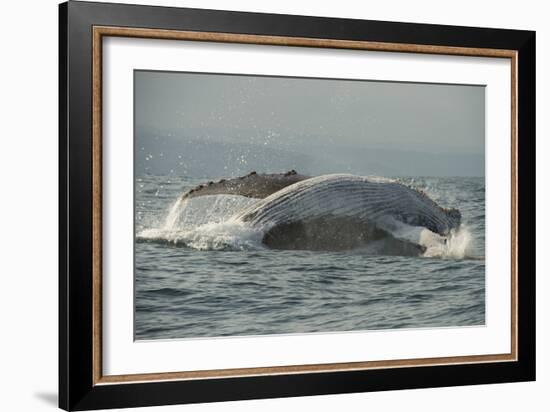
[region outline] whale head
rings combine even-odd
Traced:
[[[459,210],[455,208],[449,208],[451,209],[446,209],[444,210],[447,216],[450,220],[452,224],[452,228],[457,228],[460,226],[461,222],[461,214]]]

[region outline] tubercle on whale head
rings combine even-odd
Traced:
[[[448,217],[450,218],[453,223],[454,227],[456,227],[460,226],[461,222],[461,214],[459,210],[455,208],[451,208],[449,209],[445,208],[443,210]]]

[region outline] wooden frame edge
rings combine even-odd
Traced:
[[[481,355],[438,358],[407,359],[341,363],[302,365],[294,365],[275,367],[244,368],[174,372],[151,373],[102,376],[96,384],[109,384],[142,382],[161,381],[207,379],[246,377],[268,375],[279,375],[309,373],[325,373],[392,368],[454,365],[478,363],[510,362],[515,360],[508,354],[499,354],[495,355]],[[419,361],[426,362],[419,365]]]
[[[275,36],[232,33],[192,31],[185,31],[161,29],[152,29],[128,27],[117,27],[96,25],[92,30],[100,36],[126,37],[156,39],[197,41],[231,43],[301,47],[331,48],[375,51],[454,55],[488,57],[512,58],[515,54],[515,50],[444,46],[383,42],[327,39],[299,37]]]
[[[102,34],[94,29],[93,33],[92,56],[92,88],[93,92],[92,103],[92,185],[93,194],[92,223],[93,250],[92,254],[93,262],[92,267],[93,285],[92,289],[93,311],[92,329],[93,339],[93,363],[92,367],[93,373],[92,380],[93,384],[98,383],[102,376],[102,347],[103,343],[102,338],[102,247]]]
[[[506,362],[518,361],[518,329],[517,325],[518,299],[517,207],[518,161],[517,139],[518,131],[517,122],[518,52],[514,50],[412,44],[295,37],[256,35],[214,32],[206,32],[107,26],[97,25],[92,28],[92,64],[93,114],[92,118],[93,230],[93,298],[93,347],[92,384],[97,385],[143,382],[248,377],[253,376],[310,373],[323,373],[375,369]],[[102,50],[103,36],[230,43],[343,49],[481,57],[506,58],[511,59],[511,153],[512,205],[511,221],[512,229],[511,256],[511,354],[480,355],[392,360],[269,367],[244,368],[117,375],[103,375],[102,370],[102,237]]]

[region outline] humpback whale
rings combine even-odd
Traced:
[[[261,227],[264,231],[263,243],[270,247],[281,249],[344,250],[360,247],[381,239],[394,244],[388,249],[396,250],[396,254],[409,254],[416,249],[421,254],[424,248],[420,240],[423,228],[444,239],[454,229],[460,225],[461,215],[457,209],[444,209],[422,192],[397,182],[388,179],[356,176],[347,174],[333,174],[315,177],[298,182],[272,194],[242,211],[237,218],[255,227]]]
[[[236,213],[230,220],[245,224],[261,232],[263,244],[269,248],[292,250],[349,250],[383,242],[383,254],[418,255],[426,251],[426,238],[444,243],[452,230],[460,227],[461,215],[457,209],[445,209],[422,192],[391,179],[357,176],[349,174],[334,174],[309,177],[292,170],[283,174],[259,174],[252,172],[246,176],[200,185],[181,196],[182,200],[200,196],[226,194],[257,198],[258,200]]]

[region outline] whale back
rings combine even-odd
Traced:
[[[237,195],[252,198],[258,198],[262,199],[290,185],[309,178],[309,176],[298,174],[295,170],[291,170],[285,173],[271,174],[259,174],[254,171],[247,175],[233,178],[223,179],[215,182],[211,181],[198,185],[182,195],[182,199],[187,199],[209,195]]]
[[[449,234],[450,230],[460,225],[460,213],[455,209],[444,209],[422,192],[392,180],[380,178],[365,177],[342,174],[325,175],[302,180],[274,193],[244,210],[237,218],[254,226],[275,230],[274,228],[294,227],[298,224],[304,224],[308,222],[335,222],[341,220],[362,226],[386,227],[396,221],[407,225],[424,227],[442,236]]]

